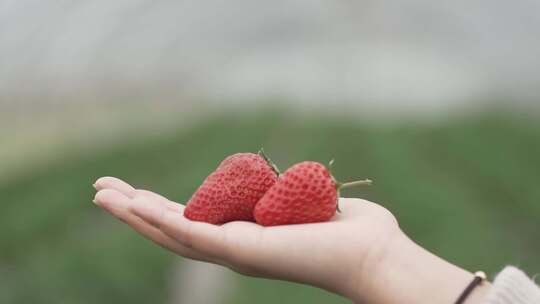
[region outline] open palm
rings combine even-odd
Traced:
[[[95,186],[98,191],[94,202],[152,241],[184,257],[222,265],[246,275],[286,280],[309,284],[348,296],[352,293],[362,292],[358,288],[363,278],[361,274],[367,273],[380,257],[385,245],[398,230],[397,222],[391,213],[379,205],[360,199],[341,198],[339,202],[341,211],[329,222],[309,224],[265,227],[249,222],[231,222],[220,226],[187,220],[183,215],[183,205],[171,201],[153,192],[136,189],[119,179],[111,177],[104,177],[96,181]]]

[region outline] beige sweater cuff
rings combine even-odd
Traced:
[[[540,303],[540,289],[523,271],[511,266],[506,266],[496,277],[486,298],[485,304],[535,304]]]

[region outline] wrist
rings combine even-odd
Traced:
[[[393,233],[389,234],[386,240],[381,240],[379,246],[375,246],[366,257],[362,268],[357,277],[356,289],[350,293],[349,297],[356,302],[377,303],[453,303],[473,278],[473,274],[450,263],[432,254],[409,239],[398,227]],[[489,283],[477,287],[465,303],[479,303],[489,288]]]

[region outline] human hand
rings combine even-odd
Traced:
[[[438,282],[430,278],[430,271],[436,271],[436,275],[445,275],[457,281],[443,292],[437,292],[436,296],[443,299],[457,295],[462,283],[470,278],[471,274],[432,255],[412,242],[401,232],[393,215],[386,209],[374,203],[359,199],[341,198],[339,202],[341,211],[328,222],[308,224],[264,227],[254,223],[237,221],[218,226],[201,222],[190,221],[183,216],[183,206],[150,191],[136,189],[121,180],[110,177],[104,177],[97,180],[94,186],[98,189],[94,202],[130,226],[139,233],[156,243],[184,257],[222,265],[245,275],[285,280],[313,285],[342,295],[359,302],[378,303],[392,303],[394,299],[406,304],[407,299],[422,303],[408,294],[407,281],[412,276],[428,281],[424,287],[436,292],[430,285]],[[420,270],[413,267],[416,262],[423,264]],[[390,281],[390,277],[396,278],[398,285]],[[432,296],[423,299],[434,303]]]

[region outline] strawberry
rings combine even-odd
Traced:
[[[338,208],[338,198],[340,189],[352,186],[366,184],[370,184],[371,180],[365,180],[346,183],[341,183],[337,182],[326,167],[319,163],[311,161],[305,161],[292,166],[288,169],[279,177],[277,182],[271,187],[255,206],[254,215],[256,222],[261,225],[268,226],[307,223],[328,221],[335,213]]]
[[[189,200],[184,211],[184,216],[188,219],[216,224],[221,224],[232,221],[239,220],[254,221],[253,210],[255,205],[264,194],[277,181],[277,170],[264,155],[261,150],[260,155],[252,153],[238,153],[230,156],[223,160],[216,170],[208,176],[202,184]]]

